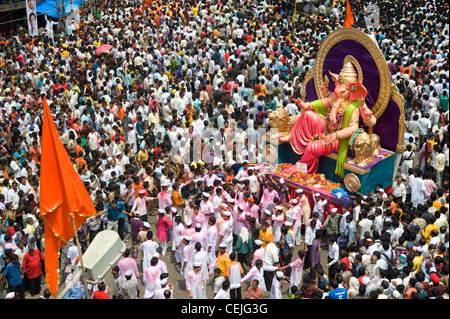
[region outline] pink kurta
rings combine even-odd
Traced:
[[[167,192],[163,191],[164,192],[160,192],[157,197],[159,206],[158,208],[160,209],[164,209],[167,207],[172,206],[172,202],[171,197]]]
[[[284,215],[282,214],[278,215],[272,215],[272,220],[273,224],[272,225],[273,229],[273,233],[274,241],[275,242],[279,241],[281,237],[281,227],[283,223],[284,219]]]
[[[258,249],[253,253],[252,265],[251,263],[252,268],[254,265],[255,267],[255,261],[259,259],[264,260],[264,255],[265,251],[263,247],[262,247]]]
[[[299,257],[297,259],[289,264],[291,268],[290,283],[290,287],[294,286],[295,285],[296,286],[301,282],[303,273],[303,261],[304,260]]]
[[[166,242],[168,237],[168,229],[172,227],[173,227],[173,223],[165,216],[163,217],[158,219],[157,228],[157,238],[162,242]]]
[[[429,199],[432,192],[436,189],[436,185],[434,181],[430,179],[424,179],[425,190],[424,195],[424,202],[428,200]]]
[[[191,226],[191,228],[188,228],[183,231],[182,235],[185,236],[191,236],[195,233],[195,229]]]
[[[199,211],[197,215],[196,216],[192,218],[192,226],[194,229],[196,225],[199,224],[202,226],[202,230],[205,223],[206,218],[204,213],[200,211]]]
[[[145,289],[144,298],[152,298],[156,290],[160,288],[160,270],[155,267],[151,266],[147,268],[146,268],[143,273],[143,281],[145,285]]]
[[[186,263],[185,270],[185,277],[186,279],[187,275],[193,267],[194,249],[193,245],[189,245],[191,244],[184,246],[183,249],[182,268]]]
[[[242,230],[242,227],[246,227],[248,230],[250,234],[251,232],[251,227],[249,223],[246,218],[246,216],[247,212],[244,212],[240,214],[238,220],[239,223]]]
[[[132,278],[134,279],[138,279],[139,277],[139,270],[138,270],[136,262],[134,258],[127,257],[120,260],[119,260],[118,264],[120,271],[119,269],[119,274],[124,282],[125,280],[125,273],[130,270],[132,271]]]
[[[264,189],[264,191],[261,200],[261,208],[263,212],[269,204],[273,203],[274,198],[277,197],[278,197],[278,193],[275,189],[270,192],[268,189]]]
[[[249,209],[251,216],[252,217],[253,217],[257,220],[259,220],[259,208],[258,206],[254,204],[253,206],[249,208]]]
[[[206,299],[206,293],[204,283],[204,276],[202,271],[199,271],[197,274],[192,270],[187,274],[185,282],[186,290],[191,291],[193,296],[193,299]]]
[[[190,243],[195,246],[196,243],[199,242],[201,243],[202,247],[202,249],[206,249],[206,244],[207,240],[206,237],[206,233],[199,231],[200,232],[196,232],[191,236],[192,240]]]

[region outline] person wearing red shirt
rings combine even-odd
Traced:
[[[348,271],[350,268],[350,262],[346,252],[345,251],[341,251],[340,254],[341,254],[340,259],[341,259],[339,263],[339,267],[343,267],[340,265],[343,264],[346,266],[344,271]]]
[[[106,284],[104,282],[100,282],[99,284],[98,282],[98,290],[93,293],[92,299],[110,299],[108,294],[105,292],[106,288]]]
[[[33,298],[37,299],[41,289],[42,264],[44,257],[42,253],[39,250],[35,249],[34,244],[30,243],[28,246],[28,251],[29,252],[25,253],[21,267],[26,269],[26,275],[29,281],[30,293]]]
[[[231,85],[229,77],[223,85],[222,84],[221,90],[226,93],[226,96],[230,96],[231,94],[232,85]]]

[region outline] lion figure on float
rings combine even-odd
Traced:
[[[364,167],[368,165],[374,161],[375,156],[378,156],[379,150],[381,149],[379,136],[375,134],[369,134],[361,128],[354,132],[350,140],[349,146],[353,150],[354,154],[354,158],[348,161],[349,164],[353,164],[357,163],[358,167]]]
[[[281,136],[279,135],[289,134],[292,125],[291,120],[291,119],[288,113],[287,108],[277,108],[277,109],[269,113],[268,117],[269,119],[269,124],[271,128],[279,130],[277,131],[279,132],[275,135]]]

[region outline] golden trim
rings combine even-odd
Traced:
[[[314,73],[314,78],[319,80],[323,78],[323,65],[328,53],[334,45],[344,40],[352,40],[357,42],[364,46],[368,50],[375,62],[380,76],[380,90],[376,101],[371,110],[377,119],[383,114],[389,102],[391,91],[391,76],[385,59],[377,44],[366,34],[358,29],[350,28],[341,28],[334,31],[325,38],[319,47],[319,48],[315,62]],[[321,81],[315,81],[316,92],[319,98],[320,99],[324,98],[320,89]]]
[[[359,63],[353,56],[349,55],[345,56],[343,64],[345,65],[348,62],[352,63],[356,68],[357,70],[357,74],[358,82],[364,83],[363,82],[363,73]]]
[[[361,167],[355,167],[354,165],[348,164],[346,161],[344,164],[344,169],[358,174],[363,175],[369,173],[371,170],[371,168],[365,169],[359,168]],[[326,155],[325,156],[335,160],[337,161],[337,154],[333,153]]]
[[[400,153],[403,153],[404,149],[404,134],[406,123],[405,117],[404,102],[404,98],[398,91],[398,90],[397,86],[393,83],[392,82],[391,89],[391,96],[392,100],[396,103],[400,111],[399,124],[398,136],[398,140],[397,144],[396,151]]]

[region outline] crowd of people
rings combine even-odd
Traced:
[[[85,287],[82,278],[76,279],[80,256],[74,237],[60,251],[60,283],[71,287],[64,298],[123,299],[173,299],[175,288],[166,264],[170,262],[184,279],[185,298],[248,299],[448,299],[448,94],[449,90],[448,37],[448,4],[441,0],[378,1],[380,28],[366,25],[368,1],[351,1],[355,27],[367,33],[378,43],[391,71],[393,82],[404,97],[407,118],[404,154],[390,190],[378,186],[372,193],[355,199],[352,206],[339,207],[315,193],[313,206],[300,188],[293,195],[283,180],[275,180],[267,173],[258,128],[268,128],[269,112],[285,106],[291,116],[301,112],[294,101],[300,97],[305,72],[313,67],[320,42],[330,33],[343,25],[346,4],[341,1],[304,1],[294,10],[292,1],[175,1],[99,1],[82,7],[80,23],[45,31],[31,39],[23,27],[0,36],[0,126],[1,228],[0,241],[1,295],[5,298],[52,298],[48,289],[41,290],[45,279],[45,244],[44,221],[39,215],[39,172],[43,100],[46,99],[62,142],[96,208],[97,214],[85,220],[77,234],[83,254],[100,231],[115,230],[128,247],[111,272],[115,284],[100,283]],[[107,43],[113,47],[97,55],[95,49]]]

